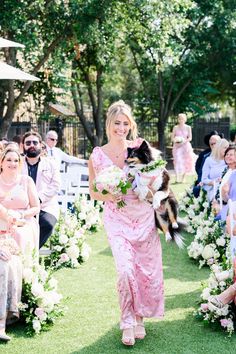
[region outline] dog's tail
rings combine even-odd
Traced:
[[[182,220],[178,218],[176,225],[171,224],[170,223],[168,228],[169,230],[170,239],[167,241],[174,241],[177,245],[181,249],[185,247],[184,238],[182,235],[182,232],[186,229],[186,225]]]

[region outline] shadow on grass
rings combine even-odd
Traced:
[[[202,353],[207,354],[220,354],[235,353],[236,338],[227,339],[224,333],[215,331],[199,322],[193,318],[192,314],[188,314],[184,319],[178,320],[161,320],[157,322],[146,322],[147,337],[143,340],[137,340],[134,347],[125,347],[121,342],[121,334],[118,328],[118,324],[92,344],[77,351],[70,352],[70,354],[103,354],[134,353],[147,354],[152,353],[159,354],[198,354]]]

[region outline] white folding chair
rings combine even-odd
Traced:
[[[230,198],[228,202],[229,209],[229,213],[228,213],[230,221],[230,247],[232,258],[235,258],[236,254],[236,235],[234,235],[236,227],[236,201],[232,201]]]

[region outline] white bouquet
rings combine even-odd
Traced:
[[[127,194],[127,189],[131,188],[131,184],[123,170],[116,166],[110,166],[102,170],[102,172],[97,175],[94,182],[94,190],[95,192],[99,192],[105,195],[109,193],[113,195],[122,194]],[[118,209],[124,206],[125,206],[125,202],[120,200],[117,204]]]
[[[174,143],[184,143],[185,141],[185,139],[181,136],[175,136],[174,139]]]

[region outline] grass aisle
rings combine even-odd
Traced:
[[[146,354],[151,353],[164,354],[225,353],[236,353],[236,335],[230,339],[226,337],[224,333],[215,331],[195,320],[192,314],[200,293],[200,287],[201,281],[207,279],[209,272],[207,268],[199,270],[196,264],[189,260],[186,250],[179,251],[174,244],[166,244],[162,235],[165,288],[166,312],[163,320],[146,320],[146,326],[148,335],[144,341],[138,341],[134,348],[126,348],[120,343],[119,316],[118,303],[116,291],[116,277],[113,259],[103,230],[96,234],[89,236],[89,242],[92,248],[92,253],[88,262],[77,270],[65,269],[57,272],[56,277],[59,282],[59,288],[64,297],[68,296],[67,309],[64,316],[58,320],[52,329],[32,338],[26,336],[22,325],[18,324],[9,328],[8,332],[12,337],[12,341],[8,345],[0,343],[0,353],[35,353],[96,354],[135,353]],[[176,192],[182,187],[178,186],[173,186]],[[188,244],[192,241],[187,239]]]

